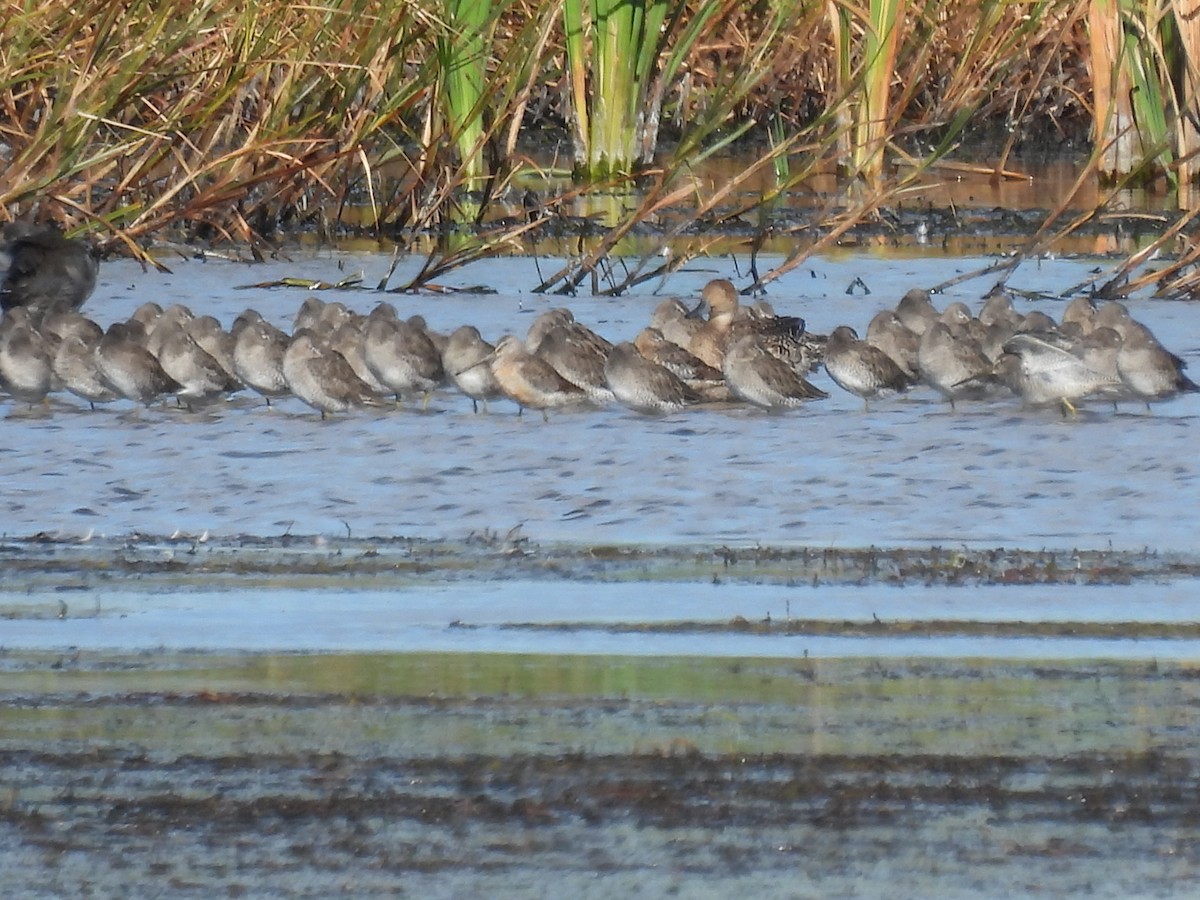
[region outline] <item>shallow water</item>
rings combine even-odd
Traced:
[[[834,586],[788,588],[739,584],[715,586],[691,583],[619,584],[506,581],[414,585],[408,588],[293,590],[263,588],[142,592],[120,583],[86,592],[0,595],[3,646],[10,651],[55,649],[64,652],[100,653],[145,650],[181,652],[484,653],[797,658],[930,658],[1200,660],[1200,640],[1193,636],[1061,636],[1037,627],[1053,623],[1186,624],[1196,620],[1194,582],[1126,586],[1032,585],[1017,588]],[[787,624],[793,617],[798,623],[945,622],[1022,623],[1024,634],[945,634],[946,627],[906,634],[836,634],[788,633]],[[762,622],[767,617],[785,630],[747,635],[731,629],[673,631],[675,623]],[[1136,590],[1136,608],[1128,602]]]
[[[248,396],[203,414],[162,408],[130,413],[123,403],[94,411],[65,399],[48,414],[12,409],[0,451],[1,513],[6,533],[306,533],[440,537],[522,525],[530,538],[588,542],[726,542],[841,546],[938,544],[1190,549],[1200,510],[1178,498],[1196,494],[1198,467],[1193,449],[1200,397],[1189,396],[1146,410],[1093,405],[1075,422],[1051,412],[1025,412],[1009,402],[947,406],[929,392],[875,404],[870,412],[821,374],[815,379],[832,396],[793,413],[774,415],[743,408],[694,410],[664,418],[642,417],[617,407],[518,417],[509,403],[494,403],[490,415],[473,415],[469,401],[448,391],[436,395],[427,414],[411,408],[340,416],[324,422],[294,399],[269,408]],[[368,285],[379,281],[388,261],[379,255],[327,253],[290,262],[254,267],[218,261],[173,261],[174,274],[143,273],[131,262],[108,263],[87,310],[103,323],[126,316],[142,301],[183,302],[228,324],[247,305],[286,327],[307,292],[280,288],[236,290],[234,286],[297,275],[335,281],[346,271],[364,270]],[[622,298],[547,298],[527,293],[535,278],[529,258],[495,260],[455,273],[448,284],[486,284],[496,295],[388,296],[404,314],[421,313],[435,329],[473,322],[492,340],[505,331],[524,332],[536,311],[566,302],[580,320],[615,340],[633,337],[660,298],[650,291]],[[820,259],[773,286],[769,297],[781,312],[801,314],[816,332],[846,321],[862,330],[873,313],[911,287],[932,284],[985,261],[957,259],[898,260],[859,256]],[[1200,354],[1200,314],[1191,306],[1140,301],[1131,308],[1185,359]],[[1028,265],[1013,279],[1013,287],[1055,293],[1084,280],[1094,262],[1054,260]],[[734,274],[729,260],[705,260],[671,279],[666,288],[690,298],[709,277]],[[372,291],[331,290],[320,294],[365,312],[384,296]],[[977,302],[989,283],[977,280],[937,299]],[[858,276],[874,293],[845,293]],[[1059,304],[1048,300],[1036,306],[1058,314]]]
[[[4,541],[0,584],[0,868],[18,896],[124,896],[151,883],[174,896],[683,896],[1191,896],[1200,864],[1195,786],[1198,694],[1195,582],[1197,396],[1143,410],[1091,407],[1075,422],[997,402],[949,409],[928,393],[863,407],[819,375],[831,398],[785,416],[718,408],[650,419],[612,408],[517,418],[508,403],[476,416],[465,399],[443,391],[429,407],[321,419],[297,402],[238,400],[209,411],[89,409],[65,400],[46,413],[10,410],[0,451],[0,519],[8,536],[46,532],[60,541]],[[377,254],[327,253],[265,266],[173,260],[174,275],[143,273],[131,262],[106,265],[88,311],[105,325],[145,301],[183,302],[228,324],[247,305],[286,327],[306,291],[234,287],[298,274],[333,281],[358,268],[373,285],[389,261]],[[934,284],[983,260],[856,257],[823,257],[773,287],[769,300],[823,332],[844,321],[858,327],[910,287]],[[919,547],[1152,548],[1140,563],[1064,553],[1058,570],[1018,553],[1022,584],[1001,584],[1005,563],[964,579],[951,553],[892,587],[849,566],[831,578],[789,577],[789,558],[755,562],[752,547]],[[386,296],[444,331],[470,321],[488,337],[526,329],[534,313],[564,300],[531,295],[532,261],[506,258],[458,272],[447,283],[494,287],[496,295]],[[633,336],[659,300],[649,288],[631,298],[566,300],[581,320],[615,340]],[[1132,310],[1184,357],[1200,356],[1200,314],[1191,306],[1134,301]],[[761,633],[741,626],[780,623],[950,622],[937,634]],[[1049,260],[1022,269],[1013,286],[1053,294],[1084,280],[1094,262]],[[639,557],[616,574],[600,566],[628,545],[684,546],[667,573]],[[733,264],[707,259],[666,285],[688,298]],[[1018,625],[1016,637],[955,632],[954,622]],[[451,540],[411,554],[371,535]],[[1081,622],[1113,625],[1111,637],[1073,636],[1053,626]],[[321,292],[366,312],[382,295],[345,290]],[[982,280],[937,299],[978,304]],[[293,535],[261,543],[203,536]],[[669,631],[673,622],[717,624],[715,630]],[[858,276],[874,293],[845,293]],[[600,544],[594,569],[578,560]]]

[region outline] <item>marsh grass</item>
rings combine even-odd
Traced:
[[[1194,157],[1200,147],[1200,95],[1200,11],[1191,0],[1090,0],[1087,19],[1093,47],[1089,58],[1094,88],[1093,141],[1103,149],[1101,176],[1111,181],[1135,173],[1142,182],[1165,178],[1176,184],[1192,182],[1195,176]]]
[[[1199,26],[1184,0],[1153,6],[1146,0],[827,0],[764,0],[751,6],[730,0],[559,0],[421,0],[388,6],[366,0],[288,3],[50,0],[37,4],[6,3],[0,65],[0,216],[52,219],[140,255],[158,237],[248,244],[260,253],[295,228],[333,235],[350,226],[410,248],[420,235],[441,235],[417,279],[400,287],[414,290],[467,261],[524,249],[541,228],[553,227],[581,197],[613,192],[609,221],[580,238],[568,264],[542,281],[543,290],[574,290],[590,279],[593,290],[618,293],[641,280],[666,276],[712,244],[705,235],[736,221],[757,221],[759,232],[745,241],[755,284],[765,283],[910,192],[922,170],[947,162],[969,129],[986,120],[1012,135],[994,159],[995,177],[1008,177],[1007,157],[1024,128],[1064,127],[1093,106],[1108,136],[1095,142],[1106,153],[1128,153],[1185,180],[1195,168]],[[838,167],[852,175],[844,195],[829,198],[813,223],[781,226],[770,213],[783,198]],[[578,186],[531,162],[521,138],[559,115],[571,133]],[[706,188],[691,174],[698,161],[735,146],[760,148],[756,159],[721,185]],[[662,241],[646,258],[613,265],[615,249],[641,222],[659,222]],[[795,236],[797,250],[773,271],[757,272],[756,251],[768,235]],[[537,196],[522,216],[498,211],[532,182]],[[1122,107],[1131,97],[1152,98],[1159,118]],[[685,252],[670,252],[672,240],[698,234]],[[1048,219],[1046,234],[1071,224],[1061,213]],[[766,173],[767,187],[748,191]],[[1173,236],[1187,240],[1187,222]]]

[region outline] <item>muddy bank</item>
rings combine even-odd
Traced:
[[[611,896],[622,893],[728,896],[736,890],[763,897],[989,895],[1185,896],[1200,866],[1200,810],[1194,790],[1200,683],[1192,666],[866,662],[670,662],[667,682],[651,677],[662,661],[637,663],[627,682],[596,681],[629,661],[508,660],[503,672],[480,658],[406,660],[347,691],[339,660],[283,662],[284,678],[251,694],[196,688],[220,683],[211,669],[182,690],[157,689],[185,659],[144,656],[82,666],[111,680],[81,693],[70,670],[58,669],[56,690],[4,692],[0,733],[0,856],[9,889],[22,896],[114,896],[134,884],[155,884],[175,896],[352,893],[359,896]],[[134,668],[142,689],[111,691]],[[340,678],[344,689],[312,690],[314,678],[331,684]]]
[[[42,534],[0,541],[0,589],[15,592],[50,587],[62,592],[87,589],[117,579],[151,590],[219,586],[226,582],[246,588],[386,587],[428,582],[513,580],[615,582],[693,581],[817,586],[824,585],[1128,585],[1140,582],[1196,579],[1200,574],[1200,556],[1177,552],[1103,550],[942,547],[864,548],[816,547],[587,545],[533,542],[516,529],[507,533],[481,532],[456,541],[383,536],[334,538],[321,535],[213,538],[206,535],[135,535],[122,539],[81,539],[77,536]]]

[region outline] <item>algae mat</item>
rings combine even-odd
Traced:
[[[174,896],[618,896],[1000,896],[1186,896],[1200,863],[1200,666],[1149,663],[673,658],[448,654],[286,655],[81,654],[72,656],[8,653],[0,714],[0,863],[13,896],[118,896],[136,888]]]
[[[844,549],[536,545],[514,534],[447,541],[146,537],[115,541],[6,540],[0,553],[0,862],[9,896],[210,896],[621,897],[1190,896],[1200,865],[1200,644],[1191,610],[1197,567],[1189,555],[1076,550]],[[515,636],[538,652],[493,652]]]

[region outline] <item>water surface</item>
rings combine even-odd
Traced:
[[[773,415],[749,409],[698,409],[663,418],[643,417],[616,407],[517,417],[511,404],[495,402],[490,415],[474,415],[468,400],[448,391],[436,395],[427,414],[411,408],[344,415],[325,421],[294,399],[269,407],[247,396],[202,414],[159,407],[131,415],[123,403],[95,411],[65,399],[44,415],[10,407],[0,459],[0,513],[9,534],[275,534],[300,533],[442,537],[522,525],[530,538],[586,542],[720,542],[831,546],[940,544],[1191,549],[1200,512],[1179,498],[1198,494],[1195,430],[1200,396],[1185,397],[1154,408],[1090,406],[1077,421],[1064,421],[1054,412],[1023,412],[1014,403],[962,404],[954,411],[928,391],[874,405],[869,412],[821,374],[815,380],[832,395],[793,413]],[[389,260],[380,255],[326,253],[257,267],[218,261],[174,260],[174,275],[144,272],[131,262],[108,263],[87,310],[103,323],[128,315],[142,301],[183,302],[228,324],[247,305],[286,327],[307,292],[282,288],[237,290],[235,286],[298,275],[331,280],[361,268],[369,285],[380,280]],[[523,333],[537,311],[568,304],[579,319],[614,340],[632,338],[661,298],[652,287],[624,298],[548,298],[528,293],[535,280],[530,258],[491,260],[455,273],[446,283],[490,286],[495,295],[408,296],[346,290],[321,292],[363,313],[386,297],[405,315],[419,313],[440,330],[471,322],[492,340],[508,330]],[[979,259],[890,260],[863,256],[819,259],[772,287],[769,298],[781,312],[803,315],[816,332],[848,322],[862,330],[873,313],[913,286],[928,285],[987,262]],[[1200,316],[1191,306],[1138,300],[1130,307],[1185,359],[1200,355]],[[1020,269],[1013,286],[1054,295],[1086,279],[1095,261],[1045,260]],[[730,259],[709,259],[670,279],[665,289],[691,299],[708,278],[736,274]],[[987,282],[967,282],[937,301],[965,300],[976,309]],[[1018,303],[1060,314],[1061,300]],[[846,293],[856,277],[873,292]]]

